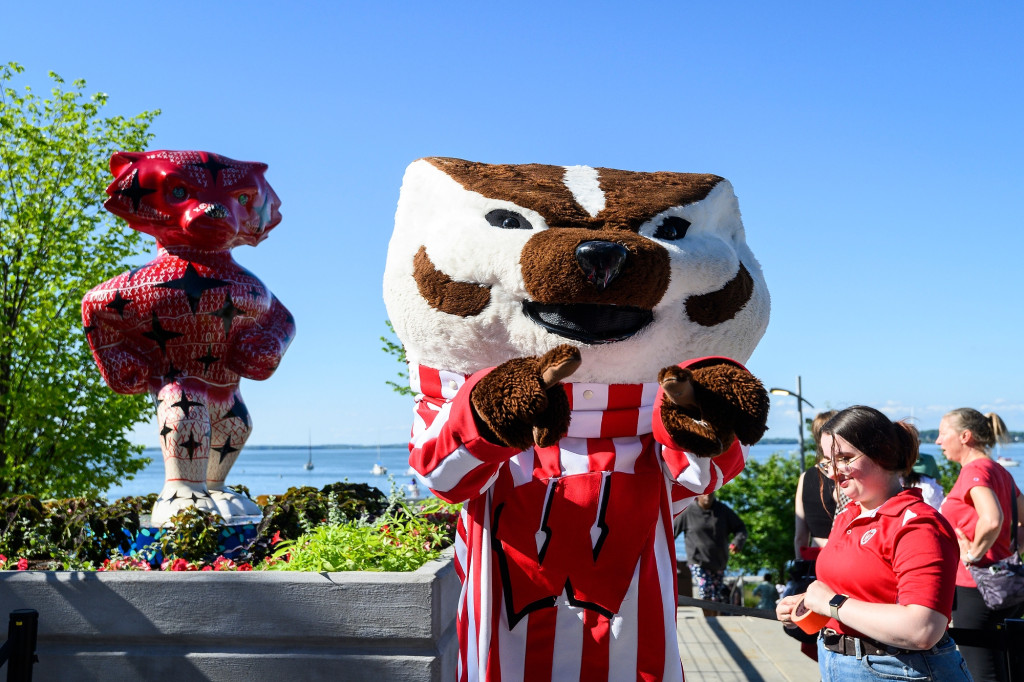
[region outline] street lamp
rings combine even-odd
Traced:
[[[813,409],[815,406],[801,396],[801,378],[798,374],[796,378],[796,384],[797,388],[795,392],[780,388],[772,388],[769,390],[771,394],[780,395],[788,395],[797,398],[799,425],[799,441],[800,449],[799,456],[801,473],[805,470],[804,444],[804,422],[802,410],[803,402]]]

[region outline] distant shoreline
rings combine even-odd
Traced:
[[[407,448],[409,443],[395,443],[391,444],[369,445],[347,444],[299,445],[245,445],[245,450],[349,450],[365,450]],[[793,438],[764,438],[758,443],[773,445],[797,444],[797,440]],[[160,452],[160,447],[144,447],[144,451]]]
[[[396,444],[364,445],[342,444],[304,445],[248,445],[244,446],[244,450],[301,450],[305,451],[310,449],[315,450],[369,450],[403,448],[408,448],[408,443],[394,443]],[[144,451],[150,451],[159,452],[161,448],[149,446],[144,448]]]

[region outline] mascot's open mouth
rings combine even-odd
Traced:
[[[551,332],[567,338],[590,344],[600,344],[621,341],[631,337],[649,324],[653,318],[653,311],[636,307],[593,304],[546,304],[529,301],[523,301],[523,310],[530,319]]]

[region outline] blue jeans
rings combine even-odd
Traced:
[[[932,653],[913,653],[894,655],[856,657],[837,653],[824,648],[823,641],[819,636],[818,643],[818,655],[819,669],[823,682],[875,682],[879,680],[893,680],[946,682],[959,680],[971,682],[972,678],[952,639]]]

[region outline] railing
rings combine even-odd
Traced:
[[[7,641],[0,647],[0,666],[6,663],[8,667],[7,674],[7,682],[31,682],[33,664],[39,660],[35,653],[36,647],[38,619],[38,611],[31,609],[19,609],[11,612],[10,617]]]
[[[1002,623],[998,624],[995,630],[984,630],[960,628],[948,628],[949,636],[959,645],[997,650],[1004,653],[1009,673],[1009,682],[1024,682],[1024,619],[1007,619]],[[771,620],[776,620],[774,611],[734,605],[694,598],[680,595],[677,602],[678,606],[692,606],[728,614],[746,616]]]

